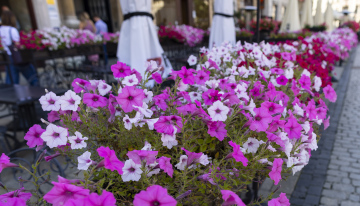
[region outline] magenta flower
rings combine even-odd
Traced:
[[[299,89],[296,83],[296,80],[293,79],[291,88],[292,92],[293,90],[294,96],[297,96],[300,91],[300,87]]]
[[[157,73],[153,73],[152,76],[152,78],[159,84],[163,83],[162,82],[162,78],[160,74],[156,72]]]
[[[273,171],[270,171],[269,175],[272,180],[274,180],[274,184],[277,185],[281,179],[281,175],[283,160],[279,158],[275,158],[273,163],[272,170]]]
[[[96,94],[86,93],[85,93],[83,97],[83,101],[87,106],[95,108],[102,107],[108,106],[107,105],[107,98],[101,96]]]
[[[221,190],[222,197],[224,201],[225,202],[221,205],[224,206],[229,206],[233,205],[242,206],[246,206],[242,201],[237,194],[229,190]]]
[[[168,194],[167,189],[164,188],[158,185],[154,185],[147,188],[146,191],[142,191],[139,193],[135,195],[134,200],[133,202],[134,206],[152,206],[156,205],[163,206],[176,206],[177,202],[173,197]]]
[[[206,81],[209,80],[209,76],[211,72],[206,70],[199,70],[198,72],[197,70],[197,75],[195,76],[195,80],[196,84],[201,85],[205,84]]]
[[[127,154],[127,156],[131,159],[137,164],[141,164],[141,161],[146,160],[146,164],[148,165],[154,163],[156,161],[156,157],[158,153],[158,151],[154,151],[140,150],[132,150],[134,151],[129,151]]]
[[[228,141],[229,145],[233,147],[233,152],[229,155],[232,157],[237,161],[235,162],[237,162],[241,161],[245,167],[248,165],[248,160],[244,155],[240,148],[240,145],[238,145],[235,143],[231,141]]]
[[[187,166],[188,166],[196,162],[200,159],[203,154],[204,153],[199,153],[191,152],[187,150],[184,148],[182,148],[183,152],[184,150],[185,152],[188,157],[187,162]]]
[[[112,71],[115,78],[122,78],[130,75],[131,73],[131,68],[124,63],[120,62],[116,62],[118,63],[111,66],[111,71]]]
[[[27,145],[31,148],[36,146],[40,146],[43,145],[43,138],[42,140],[41,135],[44,131],[45,133],[45,129],[42,129],[40,125],[36,124],[29,129],[29,130],[24,137],[25,140],[27,140]]]
[[[194,114],[194,113],[197,109],[196,105],[194,104],[187,104],[176,108],[179,114],[186,115],[190,115]]]
[[[122,109],[127,113],[133,111],[134,109],[133,105],[134,106],[137,106],[142,107],[143,103],[143,99],[145,98],[144,91],[141,89],[137,89],[136,87],[132,86],[127,86],[123,88],[121,93],[116,98],[117,102],[121,105]]]
[[[287,52],[283,52],[282,51],[281,56],[284,60],[290,61],[291,59],[291,53]]]
[[[299,78],[299,82],[301,86],[301,88],[303,88],[307,90],[312,90],[310,89],[311,85],[311,81],[310,77],[306,76],[307,75],[302,75],[300,79]]]
[[[261,110],[270,114],[271,115],[277,114],[281,114],[283,112],[284,108],[284,107],[280,105],[273,102],[266,101],[261,104]]]
[[[101,195],[95,194],[97,193],[92,193],[87,197],[84,200],[84,205],[87,206],[115,206],[116,204],[116,200],[113,194],[110,192],[103,190],[102,194]],[[75,202],[77,201],[75,200],[71,200]]]
[[[202,94],[202,97],[204,100],[205,105],[211,105],[215,102],[219,100],[221,100],[222,93],[221,95],[218,90],[210,89],[208,90]]]
[[[261,110],[263,109],[259,108],[254,108],[255,115],[251,121],[250,127],[249,128],[254,131],[260,132],[261,131],[266,131],[266,130],[269,126],[269,125],[272,121],[272,116],[267,112]]]
[[[161,169],[171,177],[173,176],[173,168],[171,162],[170,163],[171,158],[165,157],[163,156],[158,159],[157,158],[157,162],[158,162]]]
[[[183,125],[182,122],[182,118],[178,116],[172,115],[170,116],[160,116],[159,120],[154,124],[154,127],[157,132],[170,135],[173,135],[175,130],[174,131],[174,127],[177,128],[177,133],[180,133],[182,129]]]
[[[51,122],[51,123],[57,121],[55,120],[60,120],[60,114],[56,111],[52,111],[48,113],[48,121]]]
[[[280,85],[286,85],[288,81],[288,79],[283,75],[279,76],[276,80],[276,82]]]
[[[337,95],[334,89],[329,85],[327,85],[323,90],[325,97],[326,98],[331,102],[335,102],[337,98]]]
[[[289,118],[287,123],[284,125],[284,129],[286,133],[287,133],[289,138],[292,139],[294,138],[299,139],[301,136],[301,132],[302,128],[300,124],[298,123],[296,118],[292,117],[290,118]]]
[[[15,164],[10,162],[10,158],[8,156],[3,153],[2,154],[0,158],[0,173],[1,173],[3,169],[11,167],[17,167],[19,166]]]
[[[91,86],[91,83],[85,80],[79,78],[75,78],[77,79],[74,79],[72,83],[72,87],[74,88],[75,93],[80,93],[81,91],[85,91],[84,88],[87,88]]]
[[[102,163],[106,169],[110,169],[112,171],[117,170],[120,175],[124,174],[123,173],[122,168],[124,167],[124,163],[119,160],[116,155],[114,150],[112,150],[108,147],[104,148],[106,147],[101,146],[101,147],[97,149],[99,156],[104,158],[104,160],[102,160],[98,167],[102,166]]]
[[[165,93],[158,95],[153,97],[154,104],[160,108],[161,109],[165,111],[168,107],[166,99],[167,100],[169,99],[169,95]]]
[[[21,189],[13,191],[0,195],[0,205],[6,205],[23,206],[21,205],[26,206],[26,201],[27,201],[31,198],[32,194],[30,193],[23,192],[21,191],[25,188],[21,188]]]
[[[269,132],[273,132],[277,131],[279,127],[282,128],[284,128],[284,126],[286,122],[285,120],[280,120],[281,116],[282,115],[278,115],[274,117],[273,116],[273,120],[271,124],[270,124],[268,129],[266,130]]]
[[[285,193],[281,193],[279,197],[271,200],[268,202],[268,206],[290,206],[290,203],[288,199],[287,198]]]
[[[317,115],[317,112],[315,103],[312,99],[312,101],[309,101],[307,107],[305,109],[306,113],[308,116],[310,120],[312,120],[316,119]]]
[[[54,183],[54,187],[44,196],[44,198],[47,202],[52,204],[55,206],[61,206],[66,204],[69,200],[73,199],[75,200],[85,198],[88,196],[90,191],[88,189],[84,189],[84,188],[69,184],[63,183],[52,182],[53,185]]]
[[[211,121],[207,124],[208,128],[208,134],[213,137],[216,137],[218,140],[222,141],[227,135],[227,130],[225,128],[226,124],[220,121],[213,122]]]
[[[324,120],[324,130],[326,130],[330,125],[330,116],[328,116],[328,118]]]
[[[194,79],[195,81],[194,74],[193,76],[194,69],[187,69],[187,68],[183,66],[180,71],[175,72],[177,73],[177,74],[182,80],[184,84],[188,84],[193,85],[194,83]]]

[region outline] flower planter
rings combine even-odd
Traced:
[[[299,39],[295,38],[268,38],[270,39],[266,39],[265,41],[271,43],[269,42],[275,43],[282,42],[291,41],[295,41]]]
[[[106,48],[108,55],[113,55],[115,54],[116,56],[118,45],[118,43],[112,42],[107,42],[106,44]]]
[[[252,40],[253,36],[246,37],[242,36],[236,36],[236,41],[241,41],[243,45],[245,42],[252,43]]]

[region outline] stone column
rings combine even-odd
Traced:
[[[277,14],[277,19],[275,20],[280,21],[282,20],[282,18],[283,6],[280,1],[279,3],[278,1],[277,8],[277,12],[276,10]]]
[[[61,8],[64,21],[63,23],[68,27],[71,28],[78,28],[80,22],[79,21],[77,18],[75,11],[75,8],[73,0],[61,0],[57,2],[59,3],[59,5]]]

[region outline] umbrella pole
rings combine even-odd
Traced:
[[[259,43],[260,41],[259,25],[260,17],[260,0],[257,0],[257,10],[256,25],[256,42]]]

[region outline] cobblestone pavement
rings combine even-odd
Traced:
[[[360,115],[360,60],[360,48],[358,48],[356,53],[354,53],[345,69],[337,88],[338,101],[334,104],[329,104],[329,112],[331,116],[330,126],[327,130],[322,132],[322,137],[319,143],[319,149],[313,153],[309,163],[302,171],[293,193],[292,193],[290,201],[292,205],[303,205],[308,206],[312,205],[337,206],[360,206]]]

